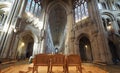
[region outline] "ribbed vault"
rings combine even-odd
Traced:
[[[62,40],[62,36],[64,36],[64,34],[65,26],[67,22],[67,17],[65,9],[60,5],[58,4],[56,5],[50,10],[49,19],[50,28],[51,34],[53,41],[54,46],[57,45],[61,44],[60,43],[61,38]]]

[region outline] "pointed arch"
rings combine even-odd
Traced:
[[[109,12],[102,12],[101,15],[105,15],[109,17],[110,17],[110,18],[113,22],[115,20],[115,16],[111,13]]]

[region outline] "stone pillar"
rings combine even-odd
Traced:
[[[96,45],[98,45],[98,41],[99,41],[97,38],[97,36],[91,36],[92,38],[93,39],[89,42],[92,42],[91,45],[93,58],[93,63],[95,63],[101,61],[100,54],[99,50],[100,52],[100,48]]]
[[[46,2],[48,1],[43,1],[43,11],[42,9],[41,14],[40,18],[42,22],[43,20],[43,26],[41,30],[41,35],[43,36],[39,37],[43,39],[40,41],[41,46],[40,44],[40,53],[45,53],[45,51],[46,39],[45,41],[46,37],[45,38],[46,32],[45,31],[47,28],[47,16],[48,18],[47,14],[48,16],[47,11],[47,7]]]
[[[12,24],[15,28],[16,23],[15,25],[16,20],[17,21],[19,13],[20,13],[20,11],[23,0],[19,0],[19,1],[16,7],[12,20]]]
[[[74,43],[74,45],[75,53],[73,54],[77,54],[80,55],[79,48],[79,41],[78,43],[77,38]]]
[[[9,31],[8,32],[7,36],[6,36],[6,39],[4,44],[4,47],[3,48],[7,49],[3,52],[6,53],[6,56],[4,55],[4,57],[8,57],[7,54],[9,54],[10,52],[9,50],[11,50],[11,48],[12,46],[11,46],[11,42],[13,41],[13,38],[12,38],[14,34],[13,30],[15,29],[12,27],[17,24],[14,24],[14,22],[18,13],[22,2],[22,0],[20,0],[18,1],[18,5],[16,6],[15,12],[13,12],[13,16],[10,23],[9,24],[10,25],[10,28],[8,28]],[[11,31],[11,32],[10,31]],[[11,47],[10,46],[11,46]]]
[[[119,27],[116,20],[115,20],[112,22],[113,30],[118,33]]]
[[[9,22],[11,21],[13,14],[13,13],[15,9],[16,4],[17,6],[18,0],[15,0],[11,10],[8,15],[6,20],[3,25],[4,25],[3,32],[2,31],[0,42],[1,42],[0,46],[1,50],[1,56],[3,51],[4,51],[4,48],[3,48],[6,37],[6,36],[8,32],[7,33],[9,26],[10,28]]]
[[[11,43],[12,43],[10,48],[12,48],[10,50],[9,57],[13,59],[16,59],[17,54],[16,56],[18,46],[19,40],[18,35],[14,34],[13,40],[14,39]]]
[[[34,42],[33,49],[33,54],[31,55],[36,56],[34,55],[39,54],[39,50],[37,49],[39,49],[38,44],[39,46],[38,42]]]
[[[25,8],[27,4],[27,1],[29,0],[23,0],[22,3],[18,16],[18,17],[22,17],[23,16],[23,12],[25,12]]]
[[[73,13],[72,2],[70,1],[68,1],[68,5],[66,4],[65,6],[66,8],[65,7],[67,15],[67,19],[66,23],[67,21],[65,28],[66,32],[65,33],[65,37],[63,38],[65,38],[64,42],[65,40],[64,53],[64,54],[68,55],[69,54],[73,54],[74,52],[74,46],[72,45],[74,45],[72,41],[73,41],[72,38],[72,26],[74,17],[73,19]]]
[[[101,18],[97,4],[97,1],[96,0],[93,0],[89,1],[91,6],[91,10],[90,8],[91,12],[91,14],[90,14],[92,18],[93,22],[94,23],[96,23],[94,25],[97,29],[98,30],[98,34],[97,39],[100,40],[96,42],[98,42],[97,46],[100,48],[99,52],[101,60],[100,62],[109,63],[111,63],[111,57],[110,50],[109,50],[107,36],[106,36],[104,31],[104,27],[102,23],[102,18]]]
[[[17,6],[18,1],[16,0],[15,1],[10,12],[9,13],[5,22],[3,25],[4,25],[3,31],[1,35],[2,37],[1,38],[1,42],[0,46],[1,50],[1,57],[2,55],[3,54],[5,49],[4,47],[5,43],[4,45],[6,39],[7,33],[8,35],[8,30],[10,26],[9,22],[11,21],[13,14],[13,13],[15,9],[16,4]]]

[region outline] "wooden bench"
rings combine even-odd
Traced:
[[[33,68],[33,72],[31,73],[34,73],[36,71],[38,73],[38,66],[47,66],[48,67],[47,72],[47,73],[51,72],[50,73],[52,72],[52,68],[55,66],[62,66],[63,68],[64,73],[69,73],[69,66],[76,66],[77,70],[81,73],[82,73],[82,70],[80,56],[78,55],[70,55],[66,56],[62,54],[56,54],[52,55],[44,54],[39,54],[35,56],[34,60],[33,64],[34,62]]]
[[[50,72],[52,72],[53,65],[54,66],[63,66],[63,71],[66,73],[66,62],[65,55],[59,54],[54,54],[56,55],[52,55],[50,62],[51,68],[50,67]]]
[[[66,60],[67,60],[66,66],[67,72],[68,73],[69,73],[69,66],[76,66],[77,70],[79,70],[80,73],[82,73],[82,70],[80,57],[79,55],[68,55]]]
[[[48,73],[49,72],[50,64],[49,65],[50,61],[50,55],[44,54],[39,54],[37,55],[36,55],[34,59],[33,72],[31,73],[34,73],[36,71],[38,73],[38,66],[47,66],[48,67],[47,72]]]

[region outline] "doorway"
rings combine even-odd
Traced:
[[[31,55],[32,57],[33,49],[34,40],[31,34],[29,33],[27,33],[23,35],[19,41],[17,53],[17,59],[21,60],[30,58]]]
[[[83,37],[79,40],[79,50],[81,58],[82,61],[85,62],[92,62],[93,61],[92,50],[90,40],[86,37],[85,36]]]
[[[29,42],[26,50],[26,58],[30,58],[31,55],[32,57],[33,47],[33,43],[35,42]]]
[[[120,60],[118,54],[117,49],[115,45],[112,41],[109,40],[108,44],[109,44],[110,51],[112,56],[112,60],[114,64],[115,62],[115,64],[119,62]]]

